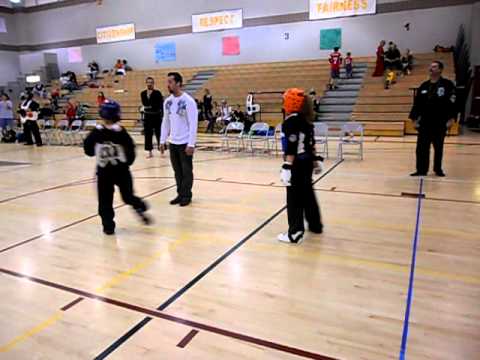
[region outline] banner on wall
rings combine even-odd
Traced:
[[[194,33],[220,30],[240,28],[243,26],[243,9],[237,9],[235,10],[227,10],[209,13],[201,14],[196,14],[192,15],[192,30]]]
[[[235,56],[240,55],[240,40],[238,36],[229,36],[227,37],[223,37],[222,40],[223,55],[226,56]]]
[[[6,21],[4,17],[0,17],[0,33],[5,33],[7,32]]]
[[[135,31],[135,24],[131,23],[129,24],[124,24],[97,28],[96,31],[97,42],[98,44],[114,42],[133,40],[136,38]]]
[[[68,61],[70,63],[81,63],[83,60],[82,51],[81,47],[75,47],[73,48],[69,48],[67,49]]]
[[[315,20],[359,15],[376,14],[376,0],[310,0],[310,7],[309,16],[310,20]]]
[[[337,47],[341,48],[342,46],[342,30],[339,28],[336,28],[332,29],[324,29],[320,31],[320,49],[323,50],[331,50],[335,47]]]
[[[176,43],[174,42],[169,42],[167,43],[157,43],[155,46],[155,60],[157,63],[160,62],[176,61]]]

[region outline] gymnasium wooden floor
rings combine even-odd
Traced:
[[[413,179],[407,175],[413,170],[415,139],[368,138],[364,162],[349,157],[343,162],[327,161],[327,170],[315,183],[326,227],[323,235],[309,235],[300,247],[277,243],[275,236],[286,228],[285,193],[278,180],[279,158],[212,151],[198,151],[195,158],[194,204],[188,208],[171,207],[168,202],[175,194],[172,172],[167,158],[144,159],[141,151],[133,169],[137,193],[149,200],[156,225],[144,228],[117,197],[117,236],[103,237],[95,206],[94,160],[84,157],[80,148],[62,147],[27,148],[15,145],[0,145],[0,359],[302,359],[398,360],[401,346],[410,360],[479,360],[480,351],[480,136],[470,135],[447,140],[445,162],[446,178]],[[206,145],[212,139],[202,136],[200,143]]]

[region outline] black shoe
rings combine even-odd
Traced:
[[[42,147],[44,145],[42,144],[37,144],[37,147]]]
[[[176,198],[170,201],[170,204],[173,205],[177,205],[181,203],[182,199],[178,196]]]
[[[141,209],[137,209],[135,210],[140,219],[145,225],[149,225],[152,224],[152,220],[151,217],[146,214],[146,210]]]
[[[435,171],[436,176],[440,177],[444,177],[447,175],[441,170],[437,171]]]
[[[411,173],[410,176],[415,177],[424,176],[428,175],[425,173],[421,173],[417,171],[418,172]]]
[[[322,234],[323,232],[323,226],[319,226],[321,227],[309,227],[309,231],[312,233],[317,234]]]
[[[182,199],[180,202],[180,206],[183,207],[185,207],[191,204],[191,199]]]
[[[24,146],[32,146],[35,144],[31,143],[24,143]]]
[[[103,231],[105,235],[113,235],[115,234],[115,230],[114,228],[110,229],[104,228]]]

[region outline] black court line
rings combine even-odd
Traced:
[[[263,339],[206,324],[167,314],[160,311],[147,308],[118,300],[110,298],[67,286],[6,269],[0,268],[0,273],[18,278],[27,280],[34,283],[77,295],[81,297],[101,302],[148,316],[129,331],[134,332],[142,327],[153,318],[156,318],[169,321],[192,328],[198,329],[218,335],[242,341],[247,343],[282,352],[299,356],[304,358],[322,360],[337,360],[324,355]]]
[[[46,236],[66,229],[87,221],[96,217],[100,215],[97,214],[93,214],[91,215],[62,226],[58,228],[52,230],[46,233],[41,234],[20,242],[14,244],[0,250],[0,254],[19,247],[37,240],[42,238]],[[143,199],[148,198],[157,194],[168,190],[177,186],[174,184],[156,191],[146,195],[142,197]],[[126,204],[122,204],[117,206],[113,209],[118,209],[127,206]]]
[[[283,206],[261,224],[223,254],[190,281],[186,285],[180,289],[159,306],[157,308],[158,311],[163,311],[170,305],[180,298],[184,294],[206,276],[220,264],[248,241],[277,217],[284,211],[286,210],[286,205]],[[147,317],[135,325],[100,354],[93,359],[97,360],[101,360],[106,358],[153,319],[151,317]],[[340,160],[329,168],[326,172],[322,174],[319,178],[314,181],[314,185],[331,173],[335,168],[341,164],[344,160]]]
[[[199,332],[200,331],[196,330],[192,329],[177,345],[177,347],[181,348],[185,348],[193,339]]]
[[[66,311],[70,309],[74,306],[78,304],[79,303],[85,299],[82,297],[78,297],[78,298],[71,302],[61,308],[61,311]]]

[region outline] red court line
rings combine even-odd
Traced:
[[[78,297],[78,298],[61,308],[62,311],[66,311],[68,310],[79,303],[85,299],[82,297]]]
[[[81,219],[52,230],[46,233],[41,234],[28,239],[9,246],[0,250],[0,254],[32,242],[44,237],[47,235],[52,234],[71,227],[79,224],[99,216],[98,214],[94,214]],[[177,185],[171,185],[146,195],[141,198],[147,198],[155,195],[162,192],[171,189]],[[122,204],[113,208],[118,209],[126,206],[126,204]]]
[[[82,290],[27,275],[7,269],[0,268],[0,273],[23,279],[52,288],[74,294],[86,298],[103,302],[121,308],[144,314],[151,317],[169,321],[187,326],[191,328],[202,330],[222,336],[239,340],[248,343],[309,359],[324,360],[339,360],[321,354],[263,339],[237,332],[194,321],[167,314],[158,310],[154,310],[106,297],[98,295]]]
[[[200,331],[192,329],[177,345],[177,347],[184,348],[188,345],[199,332]]]

